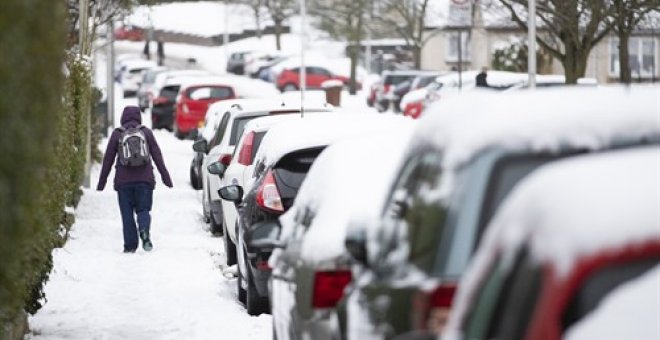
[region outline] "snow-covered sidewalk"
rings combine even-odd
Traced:
[[[136,254],[122,254],[122,229],[116,193],[112,188],[113,169],[104,192],[86,190],[76,213],[76,222],[71,231],[71,236],[65,247],[54,251],[54,269],[46,286],[47,304],[38,314],[30,318],[31,340],[54,339],[154,340],[169,339],[271,339],[271,316],[250,317],[236,300],[236,279],[223,277],[224,254],[221,239],[211,237],[202,221],[200,193],[191,189],[188,177],[189,166],[192,155],[191,141],[178,141],[168,132],[156,130],[155,134],[174,182],[174,188],[170,189],[159,183],[154,193],[152,236],[155,248],[150,254],[139,249]],[[93,185],[97,181],[99,170],[98,165],[93,172]]]

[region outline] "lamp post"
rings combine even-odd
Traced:
[[[536,0],[529,0],[528,7],[528,78],[528,86],[530,90],[534,90],[536,86],[535,76],[537,71],[536,58]]]
[[[306,0],[300,0],[301,24],[300,30],[301,48],[301,65],[299,73],[299,86],[301,93],[301,116],[304,117],[304,97],[306,89],[306,69],[305,60],[306,38]]]

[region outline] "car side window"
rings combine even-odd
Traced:
[[[230,113],[226,112],[223,117],[219,125],[215,135],[213,139],[211,141],[209,149],[210,149],[218,145],[219,145],[223,138],[230,118]]]

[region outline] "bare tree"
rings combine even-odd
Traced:
[[[608,21],[609,10],[606,0],[537,0],[537,17],[540,21],[541,28],[538,32],[536,39],[540,46],[549,52],[563,64],[567,84],[575,84],[579,78],[584,77],[586,71],[589,55],[594,46],[600,42],[611,30],[611,25]],[[498,0],[508,10],[514,22],[522,28],[527,29],[527,0]]]
[[[296,13],[296,0],[264,0],[266,7],[270,16],[273,21],[276,41],[276,46],[277,50],[281,50],[281,37],[283,29],[282,30],[284,21]]]
[[[357,90],[356,72],[360,53],[360,46],[365,33],[365,18],[370,0],[314,0],[309,12],[320,18],[319,26],[334,37],[347,40],[349,44],[349,56],[351,61],[349,91],[350,94],[355,94]]]
[[[432,36],[425,36],[424,34],[429,7],[430,0],[377,0],[375,2],[378,9],[378,16],[374,19],[382,25],[381,29],[389,30],[403,38],[408,46],[412,49],[415,68],[420,68],[421,64],[421,52],[424,46]]]
[[[653,11],[660,12],[660,1],[656,0],[610,0],[611,13],[610,17],[613,30],[618,37],[619,45],[619,71],[620,81],[626,84],[630,84],[632,80],[630,61],[629,45],[630,37],[633,32],[645,19],[649,19],[648,14]]]

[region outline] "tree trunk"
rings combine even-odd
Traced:
[[[351,61],[350,70],[350,74],[349,93],[354,96],[357,92],[357,66],[360,53],[361,49],[360,47],[362,39],[361,40],[363,22],[362,17],[362,13],[358,13],[358,16],[353,38],[352,48],[350,48],[350,57]]]
[[[565,73],[565,80],[566,84],[577,84],[578,79],[585,76],[589,54],[591,47],[577,46],[570,41],[566,40],[563,42],[565,49],[565,57],[561,60]]]
[[[261,24],[260,6],[256,7],[253,7],[255,17],[256,27],[256,35],[258,39],[261,39],[262,35]]]
[[[421,55],[422,49],[416,44],[412,46],[412,49],[414,61],[414,65],[415,69],[421,69]]]
[[[630,66],[630,56],[628,47],[630,36],[629,38],[629,34],[623,32],[619,32],[619,64],[620,70],[619,74],[621,83],[628,84],[632,83],[632,78]]]
[[[276,46],[276,48],[279,52],[281,49],[281,44],[282,24],[283,20],[279,18],[274,18],[274,27]]]

